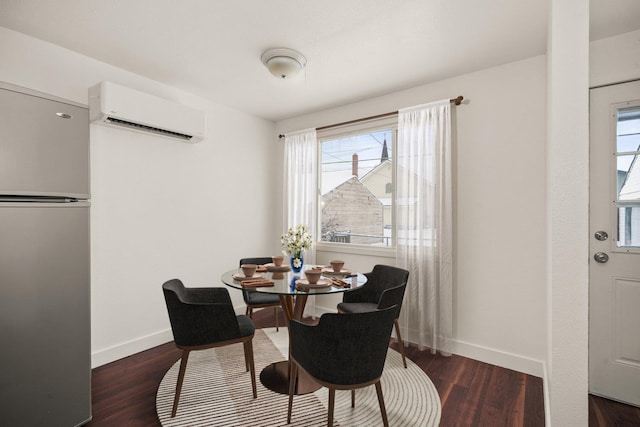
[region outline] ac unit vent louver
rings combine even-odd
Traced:
[[[206,117],[204,112],[173,102],[109,82],[102,82],[89,89],[90,118],[93,123],[119,127],[135,131],[148,133],[185,142],[198,142],[206,137]]]
[[[131,122],[111,117],[107,117],[105,121],[107,123],[128,128],[130,129],[144,131],[161,135],[186,140],[184,141],[189,141],[194,137],[191,135],[189,135],[149,126]]]

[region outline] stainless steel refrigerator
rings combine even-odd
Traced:
[[[89,191],[89,129],[88,110],[86,106],[9,84],[0,82],[0,347],[0,426],[76,426],[88,422],[91,417],[90,307]]]

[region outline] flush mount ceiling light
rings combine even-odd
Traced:
[[[304,68],[306,64],[306,58],[300,53],[291,49],[285,48],[274,48],[266,51],[262,54],[261,61],[269,70],[276,77],[284,79],[288,79],[294,76]]]

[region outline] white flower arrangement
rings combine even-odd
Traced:
[[[295,258],[299,258],[303,250],[306,250],[311,248],[313,244],[313,239],[310,233],[309,233],[306,225],[299,224],[294,227],[290,227],[287,233],[282,234],[281,239],[281,244],[284,252],[285,252],[289,255],[294,254]]]

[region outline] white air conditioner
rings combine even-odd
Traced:
[[[121,127],[126,129],[158,135],[186,142],[198,142],[206,137],[206,117],[204,112],[129,88],[105,81],[90,88],[89,93],[90,121],[94,123]]]

